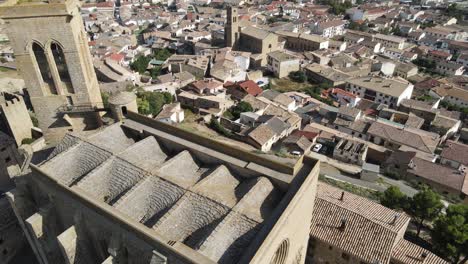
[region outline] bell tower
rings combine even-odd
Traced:
[[[237,8],[228,5],[227,10],[227,21],[225,27],[225,43],[226,47],[232,47],[234,50],[237,46],[239,37],[238,12]]]
[[[94,70],[82,19],[80,15],[79,4],[77,0],[68,0],[64,1],[53,0],[46,2],[36,1],[0,7],[0,17],[6,22],[8,33],[15,55],[19,72],[24,79],[40,126],[46,139],[51,143],[60,140],[66,132],[94,129],[101,125],[100,115],[96,112],[98,108],[102,108],[102,101],[98,83]]]

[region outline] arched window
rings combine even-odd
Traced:
[[[56,43],[52,43],[50,48],[58,71],[61,82],[66,86],[68,94],[69,93],[74,93],[74,91],[71,83],[71,79],[69,73],[68,68],[64,54],[62,49],[61,46]]]
[[[50,69],[45,52],[44,53],[44,49],[37,43],[35,41],[32,45],[32,50],[38,66],[42,79],[43,82],[47,84],[49,94],[57,94],[57,90],[54,83]]]

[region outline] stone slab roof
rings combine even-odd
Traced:
[[[155,137],[150,136],[138,141],[128,136],[124,126],[116,123],[87,138],[81,137],[71,134],[67,135],[45,162],[40,165],[41,169],[60,182],[83,194],[110,205],[133,220],[153,229],[166,238],[183,243],[218,263],[235,263],[240,259],[254,237],[279,203],[283,196],[283,192],[278,190],[268,178],[261,176],[245,178],[232,171],[228,165],[202,163],[188,149],[169,153]]]

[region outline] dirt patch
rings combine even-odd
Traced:
[[[295,82],[289,79],[283,78],[284,79],[271,78],[270,81],[271,85],[271,89],[281,92],[300,91],[304,91],[306,88],[312,86],[306,82],[302,83]]]

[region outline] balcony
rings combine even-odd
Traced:
[[[77,113],[84,113],[95,112],[108,111],[109,109],[105,107],[103,103],[95,104],[88,103],[84,104],[66,104],[59,107],[56,111],[58,113],[64,114]]]

